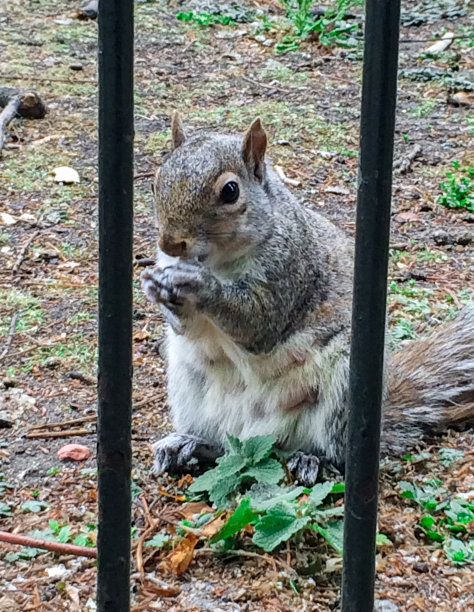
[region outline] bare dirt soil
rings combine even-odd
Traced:
[[[202,27],[176,20],[176,11],[206,7],[210,3],[157,2],[136,3],[135,114],[135,166],[134,397],[133,428],[135,501],[133,507],[134,551],[132,586],[133,610],[337,610],[341,559],[321,541],[295,543],[271,555],[264,555],[243,538],[240,549],[258,555],[219,557],[198,545],[193,562],[181,576],[166,571],[161,562],[168,552],[147,548],[137,554],[137,539],[157,520],[156,530],[172,532],[179,521],[186,481],[153,478],[150,444],[169,428],[164,365],[158,353],[163,324],[155,309],[147,304],[139,289],[140,259],[154,258],[155,242],[151,182],[169,141],[169,113],[176,107],[182,111],[189,130],[244,130],[254,116],[260,115],[271,137],[271,157],[297,185],[292,189],[307,205],[315,207],[351,233],[354,229],[361,74],[361,52],[305,42],[298,52],[275,54],[274,43],[282,35],[277,26],[269,31],[246,22],[231,26]],[[45,120],[15,120],[7,130],[6,147],[0,160],[0,427],[0,472],[11,487],[0,487],[0,529],[26,534],[47,528],[51,520],[94,543],[97,493],[94,465],[95,445],[97,318],[97,22],[77,19],[78,2],[41,0],[9,0],[0,8],[0,84],[37,89],[49,106]],[[474,23],[467,4],[434,2],[404,2],[396,139],[389,307],[394,345],[403,344],[455,313],[473,294],[474,214],[464,209],[450,210],[436,203],[440,185],[454,160],[463,168],[474,166],[474,112],[472,104],[474,61]],[[424,452],[412,461],[393,459],[382,467],[379,530],[393,542],[378,550],[377,598],[390,600],[404,612],[474,610],[474,578],[471,565],[457,566],[447,559],[440,545],[426,540],[418,527],[423,511],[400,497],[399,481],[423,482],[438,477],[450,492],[472,500],[474,487],[473,434],[468,431],[449,434],[413,452]],[[18,559],[19,547],[0,544],[0,610],[94,610],[96,569],[93,560],[49,553]],[[70,441],[90,448],[93,456],[85,462],[60,461],[56,450]],[[419,54],[447,29],[460,36],[441,56]],[[242,3],[283,25],[284,12],[277,1]],[[67,185],[54,182],[53,169],[70,165],[79,173],[80,183]],[[439,461],[440,447],[461,451],[449,466]],[[305,570],[293,582],[282,564]],[[452,96],[461,90],[467,103],[459,105]],[[58,437],[26,437],[47,432]]]

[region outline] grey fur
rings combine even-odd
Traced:
[[[274,432],[281,447],[300,452],[299,458],[312,454],[343,467],[346,435],[353,255],[353,241],[323,216],[302,206],[276,176],[268,162],[260,166],[267,138],[257,119],[244,137],[210,134],[187,137],[164,161],[155,181],[161,246],[170,254],[159,251],[158,267],[143,272],[143,290],[153,302],[160,304],[169,326],[167,339],[169,395],[174,424],[179,434],[198,438],[222,452],[226,432],[242,437]],[[427,340],[394,356],[390,370],[382,449],[388,452],[397,452],[418,441],[421,434],[455,422],[472,420],[474,413],[474,309],[469,309],[455,322]],[[157,469],[183,467],[183,444],[175,438],[158,442]],[[308,482],[314,480],[319,461],[294,460],[297,474]],[[230,205],[220,200],[220,190],[229,180],[238,184],[240,197]]]

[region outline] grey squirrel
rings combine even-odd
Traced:
[[[165,157],[154,182],[159,230],[158,266],[142,273],[142,286],[149,299],[160,306],[167,324],[168,393],[175,432],[154,444],[156,472],[183,472],[207,465],[223,452],[227,432],[242,438],[268,434],[275,435],[280,446],[295,453],[287,464],[301,483],[314,484],[322,458],[343,469],[347,424],[353,254],[353,241],[327,219],[299,203],[277,176],[265,158],[267,136],[258,117],[243,136],[203,133],[187,138],[177,112],[172,117],[172,152]],[[440,327],[431,337],[411,344],[389,358],[381,449],[383,453],[399,453],[418,443],[424,434],[474,419],[474,308],[468,306],[451,322]]]

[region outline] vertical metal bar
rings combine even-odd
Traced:
[[[346,465],[346,486],[343,575],[342,580],[342,612],[372,612],[374,603],[375,557],[381,411],[382,396],[386,306],[386,293],[395,113],[400,9],[400,0],[366,0],[365,42],[361,118],[361,131],[357,212],[354,290],[351,355],[350,392],[350,409]]]
[[[130,608],[130,550],[131,506],[130,480],[131,464],[131,388],[132,366],[132,250],[133,224],[133,0],[100,0],[99,5],[99,308],[98,447],[97,453],[99,498],[97,602],[99,612],[128,612]]]

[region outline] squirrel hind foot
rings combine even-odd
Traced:
[[[316,483],[319,472],[320,460],[317,456],[297,451],[287,462],[288,469],[299,483],[305,486],[312,486]]]

